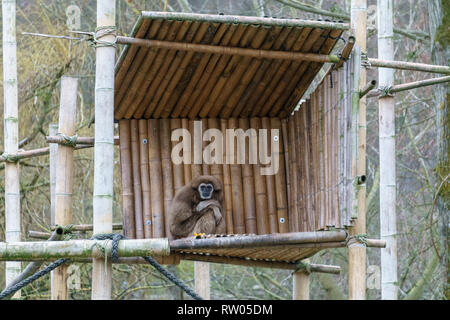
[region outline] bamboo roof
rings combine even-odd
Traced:
[[[219,118],[261,116],[287,116],[295,107],[324,63],[291,59],[255,57],[230,53],[230,48],[241,48],[292,53],[305,53],[329,55],[342,33],[348,28],[348,24],[331,22],[235,16],[156,12],[142,12],[130,36],[137,39],[157,40],[167,42],[207,45],[224,48],[223,53],[187,50],[170,49],[132,45],[126,46],[116,65],[115,88],[115,119],[184,118]]]

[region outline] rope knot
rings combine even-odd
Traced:
[[[16,163],[20,160],[20,156],[16,154],[12,154],[4,153],[0,156],[5,162],[12,163]]]
[[[96,48],[99,47],[108,47],[112,46],[112,47],[116,48],[117,40],[116,27],[114,26],[103,26],[95,29],[95,32],[91,32],[91,36],[88,40],[90,44]],[[100,39],[104,37],[109,35],[113,35],[114,36],[114,40],[112,41],[108,41],[102,40]]]
[[[74,136],[69,136],[62,133],[57,133],[57,136],[60,136],[62,139],[61,145],[72,147],[75,147],[77,142],[78,136],[77,134],[73,135]]]
[[[111,258],[112,262],[117,262],[119,259],[118,253],[118,249],[119,241],[125,239],[126,239],[126,237],[120,234],[115,233],[111,233],[109,234],[99,234],[95,235],[90,239],[97,240],[112,240],[111,253]],[[106,258],[105,248],[100,248],[100,250],[105,256]]]
[[[300,271],[303,272],[308,273],[306,274],[311,274],[311,264],[307,262],[299,261],[296,265],[296,272]]]
[[[367,234],[358,234],[356,235],[348,236],[346,240],[345,241],[346,246],[349,247],[356,244],[362,244],[365,246],[367,246]]]
[[[380,92],[380,96],[383,97],[389,96],[392,97],[394,96],[392,92],[391,93],[392,87],[393,86],[383,86],[376,89]]]

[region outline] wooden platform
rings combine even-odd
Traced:
[[[347,233],[343,230],[339,231],[297,232],[280,234],[258,235],[209,235],[198,238],[192,237],[175,240],[170,241],[170,249],[172,254],[183,260],[202,261],[217,263],[276,268],[285,269],[295,269],[298,261],[309,257],[321,250],[328,248],[345,247],[345,241],[347,237]]]

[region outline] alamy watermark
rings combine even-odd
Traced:
[[[269,139],[269,129],[261,129],[257,130],[253,128],[244,130],[240,128],[232,129],[226,129],[225,136],[221,130],[213,128],[209,129],[203,132],[202,121],[194,121],[194,131],[192,137],[190,130],[183,128],[172,130],[171,141],[178,142],[172,149],[171,157],[174,164],[206,164],[210,165],[215,164],[261,164],[260,175],[275,175],[279,169],[279,129],[270,129],[270,142]],[[204,142],[210,143],[204,146]]]

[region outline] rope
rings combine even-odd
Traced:
[[[311,274],[311,264],[306,262],[299,261],[298,263],[297,261],[296,268],[297,266],[296,272],[299,271],[306,272],[304,273]]]
[[[380,93],[380,97],[381,97],[392,96],[390,97],[394,96],[392,92],[391,93],[392,87],[393,86],[385,86],[377,88],[377,92],[378,90]]]
[[[187,286],[179,279],[156,261],[156,260],[149,256],[141,257],[163,275],[170,281],[179,287],[195,300],[203,300],[203,298],[197,294],[197,293]],[[118,245],[120,240],[126,239],[126,237],[120,234],[110,233],[112,234],[99,234],[92,237],[92,239],[103,240],[112,240],[111,258],[112,262],[117,262],[119,258],[118,253]]]
[[[14,285],[7,288],[0,293],[0,300],[1,300],[13,294],[17,291],[50,272],[68,261],[69,259],[65,258],[63,259],[59,259],[56,261],[50,264],[44,268],[40,271]]]
[[[116,36],[116,27],[114,26],[103,26],[95,29],[95,32],[91,33],[91,38],[89,39],[88,40],[90,44],[96,48],[99,47],[109,47],[111,46],[116,48],[117,39]],[[108,35],[113,35],[115,40],[111,41],[109,41],[101,40],[99,39]]]
[[[19,161],[20,160],[20,156],[16,154],[13,154],[3,153],[0,157],[4,159],[5,162],[11,163],[15,163]]]
[[[78,135],[76,134],[73,136],[69,136],[62,133],[58,133],[56,134],[62,138],[61,145],[72,147],[75,147],[77,142]]]
[[[190,288],[186,286],[183,282],[170,272],[168,271],[163,267],[155,260],[151,257],[149,256],[145,256],[147,257],[142,257],[142,258],[155,268],[158,271],[162,274],[170,281],[179,287],[195,300],[203,300],[203,298]]]
[[[358,243],[365,244],[363,245],[367,246],[367,234],[356,234],[358,235],[349,236],[345,241],[346,246],[350,246],[353,244]]]
[[[361,52],[361,65],[368,69],[372,68],[371,67],[371,64],[367,55],[365,52]]]
[[[40,271],[29,277],[12,286],[7,288],[0,293],[0,300],[5,298],[13,294],[17,291],[50,272],[71,259],[63,258],[65,259],[60,259],[48,265]],[[141,257],[150,264],[170,281],[179,287],[195,300],[203,300],[203,298],[187,286],[179,279],[174,275],[168,271],[150,256]],[[99,234],[95,235],[90,239],[101,240],[112,240],[111,257],[112,262],[117,262],[119,258],[118,253],[118,245],[120,240],[126,239],[126,237],[120,234],[110,233],[112,234]],[[70,225],[65,228],[70,232],[72,227]],[[103,247],[103,253],[106,255]]]

